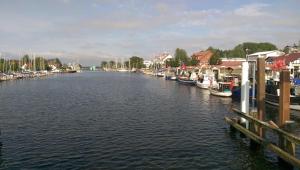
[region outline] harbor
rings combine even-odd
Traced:
[[[63,169],[67,167],[79,167],[74,161],[85,161],[83,168],[88,169],[93,168],[124,169],[139,168],[145,169],[155,167],[164,169],[173,168],[204,168],[241,169],[245,168],[258,169],[292,169],[300,166],[300,162],[297,157],[300,151],[296,145],[300,143],[300,112],[297,108],[297,80],[291,79],[290,66],[282,65],[271,72],[265,68],[268,63],[265,56],[256,56],[256,62],[244,60],[240,62],[239,72],[231,68],[221,72],[210,69],[217,66],[201,65],[192,67],[183,64],[175,68],[126,68],[126,65],[98,71],[82,71],[76,74],[58,74],[54,72],[49,72],[51,76],[38,76],[36,71],[33,77],[16,79],[0,83],[1,110],[3,122],[1,128],[1,168],[46,168]],[[289,60],[290,64],[299,60],[298,53],[293,53],[293,60]],[[65,157],[63,152],[72,153],[73,157]],[[73,153],[73,147],[79,152]],[[37,81],[32,81],[27,78],[33,78]],[[43,155],[37,158],[33,155]],[[240,162],[235,162],[238,156]],[[257,129],[264,129],[263,133]],[[258,113],[263,113],[261,118]],[[12,149],[19,146],[18,150]],[[22,155],[18,160],[17,155]],[[291,55],[285,55],[287,59]],[[92,160],[98,160],[97,164]]]
[[[245,169],[249,168],[256,169],[284,169],[279,167],[276,155],[272,153],[254,152],[249,149],[249,141],[231,133],[224,119],[225,116],[236,116],[232,111],[233,106],[240,106],[230,98],[222,98],[210,95],[208,91],[200,88],[141,74],[109,72],[83,72],[79,74],[67,74],[49,77],[35,81],[28,80],[20,81],[12,81],[0,84],[1,98],[1,168],[8,169],[17,169],[21,168],[34,169],[63,169],[67,168],[76,169],[92,169],[96,167],[103,169],[127,169],[138,168],[145,169],[149,168],[166,169],[170,168],[207,169]],[[268,119],[277,119],[276,109],[267,106]],[[300,134],[299,128],[293,133]],[[298,127],[300,122],[295,119]]]
[[[41,1],[35,0],[17,1],[1,0],[0,8],[0,170],[28,169],[49,170],[80,170],[84,169],[117,170],[240,170],[300,170],[300,19],[300,0],[280,1],[256,0],[249,1],[235,0],[224,1],[166,0],[141,1],[137,0],[47,0]]]

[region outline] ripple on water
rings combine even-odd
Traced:
[[[98,73],[71,74],[52,77],[40,80],[31,80],[13,81],[9,83],[1,84],[0,89],[1,104],[0,110],[2,135],[1,140],[2,144],[0,160],[3,160],[1,166],[7,169],[245,169],[279,169],[269,162],[274,162],[274,156],[267,153],[267,158],[259,154],[254,154],[249,151],[247,142],[230,135],[224,122],[223,117],[228,114],[231,106],[231,99],[223,99],[208,95],[208,91],[179,84],[175,82],[136,74]]]

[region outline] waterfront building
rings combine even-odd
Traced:
[[[272,64],[274,59],[277,57],[284,55],[285,53],[281,51],[277,50],[272,50],[274,51],[268,51],[258,52],[251,54],[247,55],[248,59],[248,61],[253,61],[253,62],[255,61],[256,62],[258,57],[264,57],[266,61],[266,64]]]
[[[292,53],[296,53],[300,52],[300,40],[297,46],[295,43],[293,46],[290,46],[288,45],[283,48],[288,50],[285,51],[285,50],[283,51],[287,52],[288,54]]]
[[[155,57],[153,61],[153,63],[159,64],[161,65],[165,65],[165,63],[173,58],[174,57],[170,54],[166,52],[162,53],[156,56]]]
[[[279,79],[279,71],[283,69],[287,69],[291,72],[290,73],[291,78],[300,78],[300,54],[299,52],[297,53],[293,53],[280,56],[275,59],[273,64],[271,66],[273,74],[271,75],[277,79]]]
[[[221,58],[221,61],[219,65],[214,65],[213,64],[212,69],[216,75],[216,78],[220,79],[224,76],[229,74],[236,75],[240,75],[242,70],[242,66],[241,68],[242,62],[244,62],[247,60],[244,58]]]
[[[154,63],[152,61],[148,60],[144,60],[143,63],[146,67],[147,68],[148,68]]]
[[[212,56],[213,56],[213,52],[209,50],[205,50],[207,51],[200,51],[192,54],[192,58],[196,59],[198,62],[198,66],[207,66],[209,65],[209,61]]]

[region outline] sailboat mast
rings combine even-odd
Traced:
[[[131,71],[131,66],[130,57],[129,60],[129,68]]]

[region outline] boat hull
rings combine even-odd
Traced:
[[[266,93],[265,96],[265,102],[274,106],[279,106],[279,96],[271,94]],[[295,97],[290,97],[290,104],[289,108],[292,110],[300,111],[300,98],[298,95],[297,97],[293,96]]]
[[[210,85],[211,84],[200,83],[202,82],[197,81],[196,85],[198,85],[196,86],[202,89],[209,89]]]
[[[169,80],[176,81],[177,79],[177,77],[175,76],[165,76],[165,80]]]
[[[210,90],[210,94],[215,96],[224,97],[231,97],[232,93],[231,91],[226,92],[222,92],[211,89]]]
[[[178,82],[183,84],[192,85],[192,86],[196,85],[196,81],[192,80],[188,80],[178,79]]]
[[[300,105],[290,105],[289,107],[291,110],[300,111]],[[271,101],[265,100],[265,102],[271,105],[275,106],[279,106],[279,104]]]

